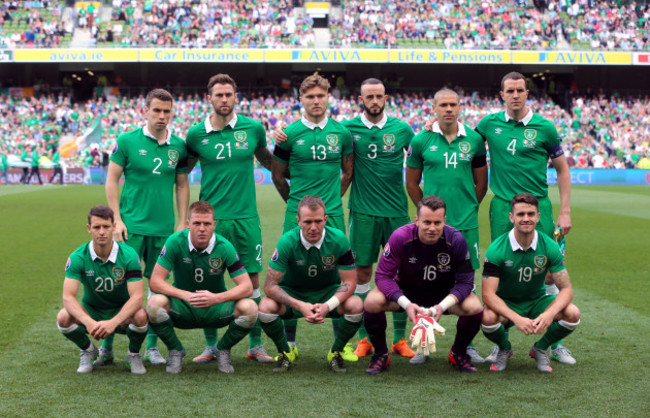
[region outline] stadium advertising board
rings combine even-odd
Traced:
[[[469,50],[465,51],[457,50],[405,49],[399,49],[397,50],[391,50],[389,56],[390,62],[395,63],[448,63],[461,64],[466,63],[470,64],[474,63],[491,64],[509,64],[511,60],[510,51],[489,51]]]
[[[157,48],[150,49],[148,48],[139,49],[139,62],[202,62],[206,63],[225,62],[264,62],[264,50],[258,49],[194,49],[172,48],[163,49]]]
[[[633,56],[633,64],[638,65],[650,65],[650,53],[634,53]]]
[[[266,51],[265,58],[266,62],[300,62],[323,63],[357,63],[388,62],[388,56],[387,50],[358,49],[298,49],[294,50],[270,50]]]
[[[0,50],[0,62],[12,62],[13,60],[13,51],[9,50]]]
[[[17,49],[14,53],[14,62],[20,63],[21,62],[63,63],[82,62],[138,62],[138,51],[135,49],[98,49]]]
[[[541,64],[564,65],[630,65],[632,62],[632,53],[628,52],[579,51],[562,51],[558,52],[548,51],[512,51],[512,64]]]
[[[570,169],[571,179],[572,185],[650,185],[650,170],[636,169]],[[552,169],[547,171],[547,180],[549,185],[557,185],[557,175],[556,170]]]
[[[82,168],[68,168],[64,174],[64,184],[83,184],[84,173]],[[8,176],[9,184],[21,184],[20,182],[23,172],[21,169],[15,168],[8,168]],[[91,169],[91,178],[92,184],[102,184],[102,174],[101,169]],[[53,173],[54,169],[40,169],[40,175],[44,184],[50,184],[49,181]],[[38,179],[34,175],[29,183],[31,184],[38,185]],[[59,184],[58,175],[53,184]]]

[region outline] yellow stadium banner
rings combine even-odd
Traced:
[[[289,58],[288,62],[334,63],[363,63],[384,62],[388,62],[388,51],[381,49],[298,49],[289,51],[266,51],[267,62],[277,62],[281,60],[270,59],[269,57],[280,57],[280,52],[287,52],[290,54],[282,54],[283,60],[280,62],[287,62],[285,58]]]
[[[207,63],[222,62],[264,62],[264,49],[193,49],[171,48],[166,49],[154,48],[143,48],[139,50],[139,61],[144,62],[203,62]]]
[[[14,62],[39,62],[62,63],[87,62],[138,62],[138,52],[134,49],[18,49],[14,51]]]
[[[469,50],[443,50],[421,49],[398,49],[390,51],[390,63],[437,63],[474,64],[478,63],[485,64],[509,64],[511,60],[511,56],[510,51]]]
[[[632,65],[632,53],[628,52],[583,51],[512,51],[512,64],[541,64],[564,65]]]

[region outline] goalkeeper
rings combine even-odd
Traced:
[[[446,204],[439,196],[425,196],[418,204],[415,221],[394,231],[385,247],[375,275],[376,287],[368,295],[364,303],[365,325],[375,352],[366,372],[372,375],[377,374],[388,368],[390,361],[386,340],[386,311],[405,311],[411,321],[415,323],[417,315],[432,316],[437,322],[443,313],[450,313],[459,316],[455,341],[449,354],[449,361],[462,372],[476,372],[466,352],[467,347],[480,329],[483,308],[479,299],[472,291],[474,284],[474,275],[465,239],[459,231],[445,224]],[[428,357],[420,352],[410,362],[415,364],[425,362]],[[425,345],[434,348],[433,341],[426,341]]]

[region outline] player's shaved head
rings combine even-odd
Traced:
[[[455,96],[457,100],[459,99],[458,94],[453,90],[445,87],[437,91],[434,95],[434,99],[433,100],[435,105],[437,103],[438,99],[442,96],[450,95]]]
[[[434,195],[430,195],[423,197],[417,205],[417,215],[420,216],[420,212],[422,207],[426,207],[432,211],[435,211],[442,208],[446,212],[446,205],[444,201],[441,197]]]
[[[506,80],[524,80],[525,82],[525,78],[521,73],[517,72],[510,72],[503,77],[501,81],[501,90],[503,91],[505,87],[505,84]]]
[[[537,197],[530,193],[521,193],[514,196],[510,203],[511,211],[515,211],[514,210],[515,205],[519,203],[523,203],[531,205],[539,209],[539,203]]]
[[[237,92],[237,87],[235,82],[233,78],[232,78],[227,74],[220,74],[215,75],[210,78],[208,82],[207,89],[208,95],[211,95],[213,86],[217,84],[224,84],[231,85],[234,91]]]
[[[380,80],[376,78],[367,78],[369,79],[365,79],[361,84],[361,90],[363,90],[363,87],[367,85],[379,85],[384,86],[383,82]]]
[[[329,92],[330,84],[328,80],[319,75],[316,74],[306,77],[301,84],[299,90],[301,96],[307,91],[315,87],[319,87],[323,89],[327,92]]]
[[[96,205],[90,210],[87,216],[89,226],[91,223],[91,217],[98,217],[102,219],[108,220],[112,223],[114,223],[114,214],[113,210],[109,207],[104,205]]]
[[[190,205],[188,211],[190,217],[193,213],[207,214],[211,214],[214,215],[214,209],[212,205],[208,202],[204,201],[196,201]]]
[[[148,108],[153,100],[153,99],[157,99],[166,102],[173,102],[173,96],[167,90],[161,89],[154,89],[147,94],[145,103]]]
[[[308,195],[303,197],[300,201],[298,205],[297,212],[300,216],[300,212],[303,207],[307,207],[310,211],[316,211],[321,207],[325,212],[325,205],[323,201],[319,196]]]

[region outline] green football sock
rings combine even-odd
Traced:
[[[557,342],[552,344],[551,347],[552,349],[556,349],[557,347],[562,345],[562,340],[561,340]]]
[[[176,350],[181,351],[183,347],[174,330],[173,323],[172,319],[168,319],[160,323],[156,324],[151,323],[150,330],[155,332],[165,344],[169,350]],[[147,335],[147,349],[152,347],[148,344],[151,340],[150,332]]]
[[[407,319],[407,315],[406,312],[393,312],[393,324],[394,328],[393,339],[393,344],[398,342],[405,337],[405,331]]]
[[[334,338],[336,338],[338,334],[339,322],[339,318],[332,318],[332,326]]]
[[[213,346],[217,344],[217,338],[218,330],[215,328],[205,328],[203,329],[206,342],[206,346]]]
[[[509,334],[506,328],[501,324],[499,328],[495,332],[487,333],[483,331],[484,334],[487,339],[493,342],[502,350],[511,350],[511,344],[509,341]]]
[[[333,352],[342,351],[344,347],[347,343],[357,332],[361,324],[361,321],[357,322],[352,322],[343,317],[344,318],[339,318],[338,331],[335,338],[334,343],[331,350]]]
[[[547,350],[550,345],[561,340],[573,332],[573,330],[568,329],[560,325],[558,321],[554,321],[548,328],[545,333],[539,341],[535,343],[536,347],[542,350]]]
[[[283,321],[284,325],[284,329],[286,334],[287,341],[290,341],[295,343],[296,339],[297,327],[297,319],[289,319]]]
[[[143,332],[139,332],[131,328],[131,326],[128,326],[126,332],[129,342],[129,351],[132,353],[137,353],[139,352],[144,341],[148,333],[144,331]]]
[[[103,339],[101,347],[105,349],[105,350],[112,351],[113,347],[113,344],[115,333],[113,333]]]
[[[86,333],[87,331],[84,325],[79,324],[75,329],[69,332],[63,334],[66,338],[70,340],[74,343],[81,349],[83,350],[88,348],[91,342]]]
[[[283,325],[283,321],[279,317],[270,322],[260,322],[261,327],[269,338],[273,341],[277,348],[279,352],[290,352],[290,348],[287,341],[285,330]],[[284,321],[285,326],[287,321]]]
[[[241,326],[236,324],[234,318],[230,323],[228,329],[220,340],[217,345],[217,349],[222,350],[228,350],[240,341],[250,332],[251,328],[245,328]]]
[[[149,327],[149,331],[147,333],[147,339],[146,348],[147,350],[151,348],[157,348],[158,336],[154,330],[153,327]]]
[[[258,319],[253,327],[250,331],[249,338],[249,347],[253,347],[257,345],[262,345],[261,334],[262,330],[259,319]],[[258,306],[262,296],[258,296],[260,297],[252,298]]]
[[[364,320],[362,320],[361,325],[358,331],[359,336],[359,340],[361,340],[364,338],[368,338],[368,334],[365,328],[365,324]],[[359,296],[364,302],[369,292],[364,292],[366,293],[355,293],[355,295]]]

